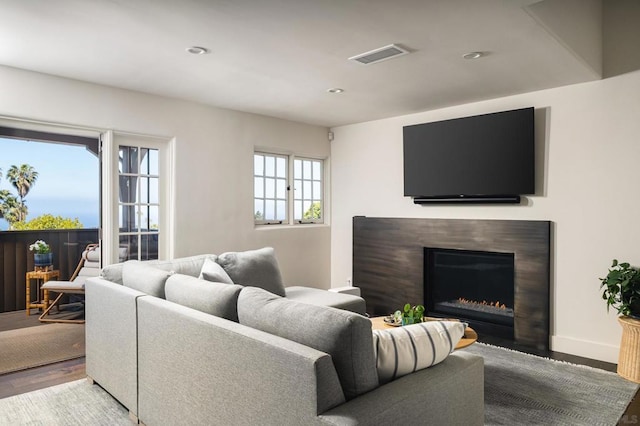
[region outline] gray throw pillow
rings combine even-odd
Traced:
[[[144,261],[147,263],[159,269],[196,277],[200,274],[203,264],[206,259],[210,259],[215,261],[217,256],[213,254],[202,254],[193,256],[178,258],[170,260],[156,260]]]
[[[122,275],[123,285],[145,293],[149,295],[165,299],[165,293],[164,289],[166,280],[173,273],[165,271],[138,261],[128,261],[123,264]]]
[[[238,321],[237,310],[237,298],[243,286],[214,282],[210,282],[186,275],[180,274],[174,274],[167,279],[165,287],[166,300],[204,312],[213,315],[237,322]]]
[[[261,249],[241,252],[229,252],[219,255],[217,261],[229,276],[233,282],[240,285],[258,287],[268,291],[279,296],[285,296],[285,290],[282,278],[276,258],[274,249],[270,247],[266,247]]]
[[[229,276],[221,266],[212,259],[205,259],[205,260],[198,278],[214,282],[230,284],[234,284],[234,283]]]
[[[244,287],[238,299],[238,317],[241,324],[267,332],[311,347],[331,355],[339,379],[347,400],[374,389],[378,386],[378,376],[373,348],[373,339],[370,319],[358,314],[338,309],[301,303],[282,298],[258,288]]]

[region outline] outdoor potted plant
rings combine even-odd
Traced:
[[[34,264],[39,267],[52,265],[53,254],[49,245],[45,241],[41,240],[37,240],[37,241],[29,246],[29,250],[34,252]]]
[[[605,278],[600,278],[603,291],[602,298],[607,302],[607,310],[613,306],[620,315],[618,320],[622,327],[622,336],[617,371],[619,375],[629,380],[640,383],[640,269],[636,268],[625,262],[621,263],[614,259],[608,274]]]

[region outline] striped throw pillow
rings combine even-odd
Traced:
[[[376,358],[378,375],[380,384],[386,383],[421,369],[427,368],[442,362],[453,350],[464,334],[466,323],[454,321],[429,321],[421,323],[391,329],[373,330],[374,347]]]

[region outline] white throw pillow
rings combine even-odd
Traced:
[[[374,349],[376,356],[378,374],[380,385],[421,369],[430,367],[443,361],[453,350],[464,334],[466,324],[458,321],[429,321],[391,329],[373,330]]]
[[[200,274],[198,278],[210,281],[229,284],[234,284],[232,280],[223,268],[217,263],[212,259],[207,258],[204,261]]]

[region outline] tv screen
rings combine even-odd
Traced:
[[[503,196],[533,194],[535,190],[534,173],[534,108],[520,109],[429,123],[407,126],[403,129],[404,159],[404,195],[416,198],[443,197]]]

